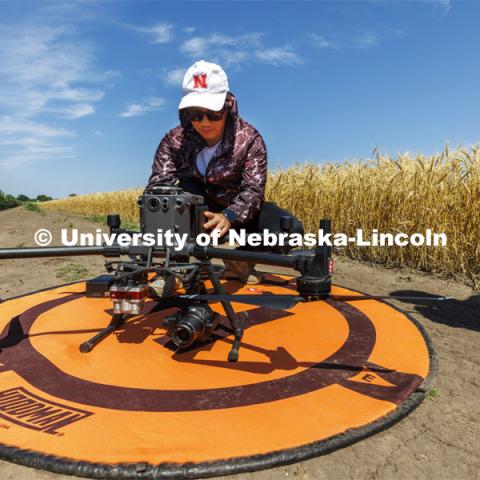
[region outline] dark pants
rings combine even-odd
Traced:
[[[246,223],[232,226],[233,230],[245,229],[247,234],[254,233],[263,233],[264,229],[276,234],[281,233],[280,222],[282,216],[290,216],[293,220],[293,227],[290,233],[296,233],[304,235],[304,229],[301,222],[289,212],[281,208],[275,202],[264,202],[258,216]],[[214,213],[224,211],[224,207],[208,196],[204,190],[203,185],[197,182],[191,181],[181,181],[179,185],[182,189],[190,193],[203,196],[204,200],[210,211]],[[283,252],[287,249],[276,247],[240,247],[240,249],[263,251]],[[220,238],[220,243],[223,241]]]

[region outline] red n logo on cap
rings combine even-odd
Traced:
[[[194,84],[193,88],[207,88],[207,76],[206,74],[203,74],[199,75],[195,75],[193,76]]]

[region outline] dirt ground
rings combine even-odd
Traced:
[[[480,478],[480,402],[478,397],[480,382],[480,357],[478,352],[480,336],[480,301],[471,289],[452,280],[441,279],[431,275],[402,270],[385,269],[336,258],[334,283],[368,293],[387,294],[398,292],[416,294],[426,293],[453,296],[458,300],[446,304],[429,306],[424,303],[393,302],[418,320],[426,329],[438,354],[439,371],[434,382],[435,386],[423,403],[412,413],[391,428],[334,453],[294,464],[259,472],[221,477],[233,480],[248,480],[290,478],[309,479],[476,479]],[[38,289],[92,276],[103,272],[103,257],[65,257],[59,258],[0,261],[0,298],[4,299]],[[94,232],[99,225],[78,217],[52,212],[40,213],[19,208],[0,212],[0,248],[34,246],[33,233],[41,228],[49,228],[55,237],[51,245],[60,245],[59,232],[61,228],[77,228],[84,232]],[[77,477],[54,474],[0,461],[0,480],[69,480]]]

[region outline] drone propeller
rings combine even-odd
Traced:
[[[178,297],[182,299],[211,301],[212,302],[222,301],[233,302],[248,304],[266,308],[282,310],[293,308],[298,302],[307,302],[308,300],[302,296],[275,294],[254,295],[248,294],[229,295],[225,294],[221,295],[217,294],[207,295],[209,294],[194,294],[192,295],[179,295]],[[442,301],[454,299],[452,297],[430,297],[379,295],[330,295],[326,298],[322,298],[310,301],[319,301],[329,299],[339,301],[346,301],[391,299],[410,301]]]
[[[268,308],[282,310],[292,308],[300,301],[306,301],[303,297],[291,295],[278,295],[270,294],[262,295],[240,294],[236,295],[220,294],[214,294],[210,295],[206,294],[195,294],[191,295],[180,295],[177,297],[192,300],[203,300],[215,302],[234,302],[248,304]]]
[[[389,295],[329,295],[329,298],[334,300],[345,301],[365,300],[372,299],[378,300],[387,299],[411,301],[440,301],[453,300],[455,297],[445,296],[434,297],[422,296],[411,296]]]

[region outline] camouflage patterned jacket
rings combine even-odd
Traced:
[[[229,111],[222,141],[214,156],[209,163],[204,176],[196,168],[196,155],[207,145],[180,110],[180,125],[168,132],[161,141],[155,155],[148,187],[157,184],[173,184],[178,180],[194,180],[203,184],[205,192],[214,200],[224,207],[229,217],[236,223],[245,223],[257,216],[263,203],[267,172],[267,153],[265,143],[257,130],[238,115],[237,102],[233,94],[229,92],[226,99],[226,105]]]

